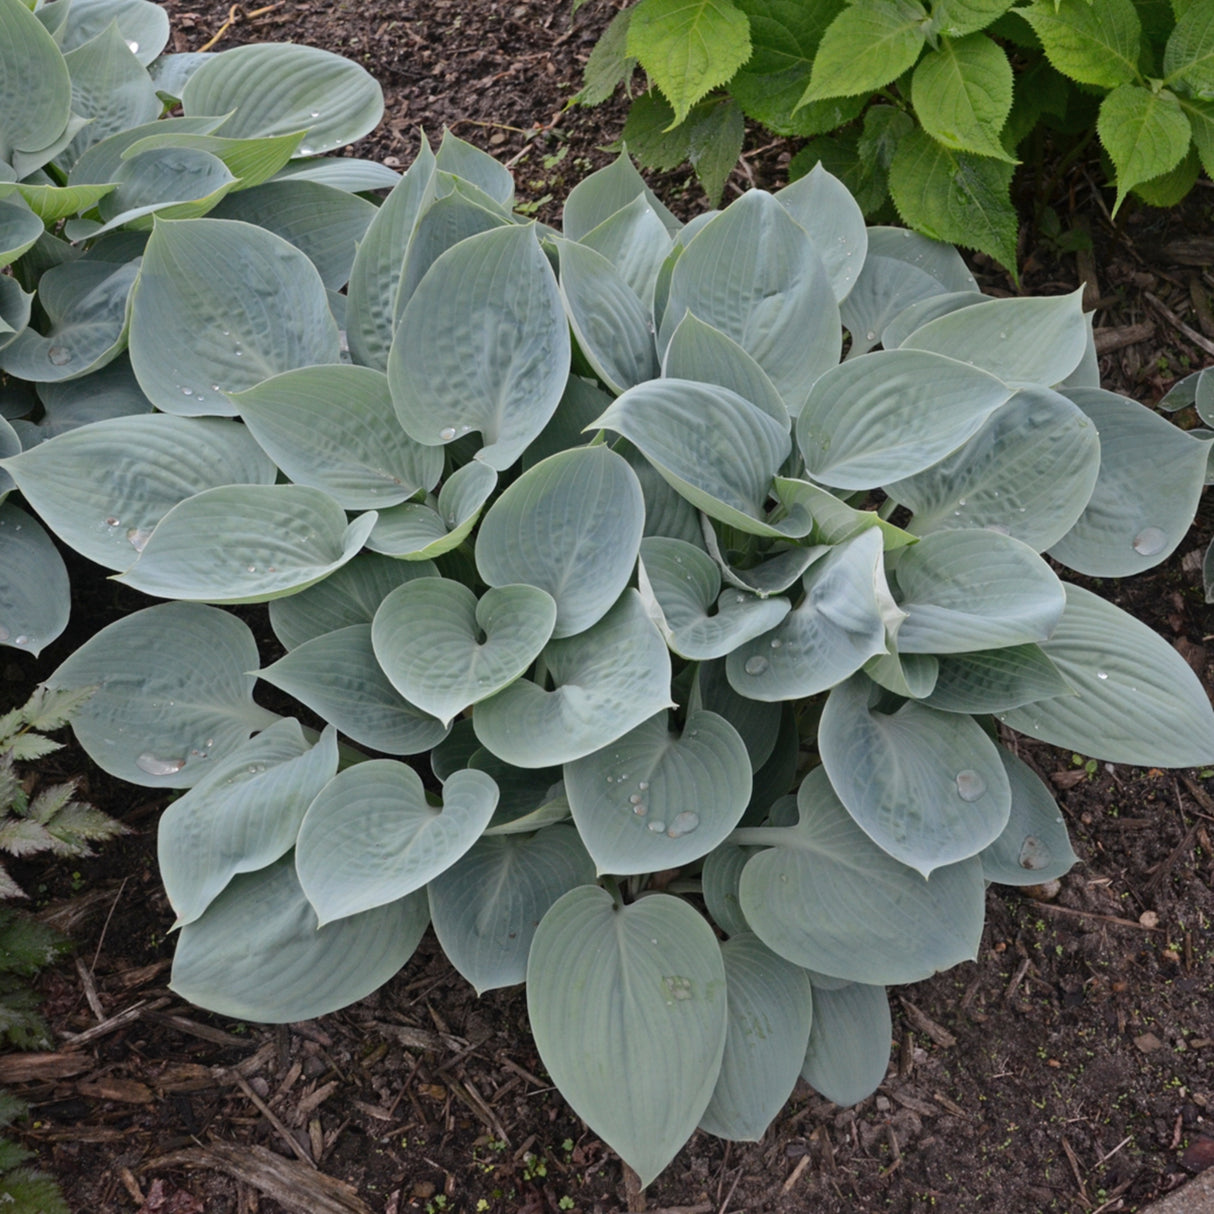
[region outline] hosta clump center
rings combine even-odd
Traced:
[[[142,784],[188,790],[163,815],[161,871],[181,929],[172,981],[187,999],[243,1019],[290,1022],[324,1013],[368,994],[404,965],[430,921],[451,961],[480,991],[524,981],[541,1059],[571,1106],[649,1182],[698,1126],[728,1138],[757,1139],[802,1075],[833,1101],[854,1103],[883,1079],[891,1037],[884,986],[916,981],[976,955],[986,882],[1033,883],[1063,874],[1075,859],[1047,786],[1004,744],[1005,728],[1105,760],[1183,766],[1214,761],[1214,713],[1188,666],[1152,631],[1088,591],[1062,583],[1042,555],[1088,575],[1118,576],[1156,565],[1181,542],[1205,479],[1206,445],[1096,383],[1094,345],[1077,297],[988,299],[953,250],[897,229],[868,228],[844,187],[821,169],[775,195],[757,191],[683,226],[622,158],[572,190],[560,232],[513,216],[509,173],[450,137],[434,155],[427,146],[369,223],[340,303],[297,248],[251,224],[203,217],[156,222],[131,297],[129,347],[134,374],[158,414],[93,423],[4,463],[34,506],[110,440],[124,469],[76,518],[49,521],[69,543],[107,517],[139,517],[147,531],[117,580],[171,601],[123,618],[64,662],[54,686],[100,685],[75,725],[82,743],[107,771]],[[148,477],[192,443],[225,453],[215,480],[150,519],[140,496]],[[265,601],[285,655],[263,667],[248,627],[221,605]],[[254,703],[259,677],[329,722],[319,735]],[[238,343],[268,374],[234,383],[205,359]],[[281,334],[257,327],[256,289],[272,279]]]

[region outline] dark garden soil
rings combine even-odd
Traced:
[[[82,1214],[225,1214],[667,1210],[946,1213],[979,1205],[989,1213],[1136,1211],[1214,1161],[1214,773],[1118,769],[1023,742],[1019,752],[1055,785],[1080,861],[1052,901],[993,887],[978,961],[892,995],[896,1041],[889,1075],[876,1095],[844,1111],[801,1086],[760,1144],[730,1145],[699,1133],[643,1196],[632,1190],[617,1159],[569,1110],[547,1080],[527,1029],[524,995],[517,989],[476,998],[428,936],[406,970],[369,1000],[316,1022],[277,1028],[234,1023],[182,1004],[167,988],[172,917],[155,873],[155,827],[162,800],[106,777],[72,746],[47,761],[46,777],[81,774],[86,794],[133,831],[90,861],[22,865],[16,875],[77,942],[76,957],[41,980],[57,1051],[0,1058],[0,1080],[30,1101],[34,1119],[22,1134]],[[571,185],[606,160],[623,121],[622,101],[596,110],[563,108],[617,0],[589,0],[571,25],[568,0],[411,0],[282,2],[259,9],[170,2],[176,50],[260,40],[306,41],[354,57],[384,84],[386,121],[357,151],[402,168],[413,159],[421,127],[436,139],[445,125],[513,166],[523,201],[554,220]],[[1113,230],[1099,163],[1077,165],[1037,200],[1032,170],[1023,171],[1022,214],[1052,208],[1042,235],[1025,234],[1024,289],[1049,294],[1088,284],[1106,385],[1152,405],[1184,370],[1214,363],[1214,188],[1204,181],[1175,213],[1130,209]],[[1094,587],[1162,632],[1214,690],[1214,610],[1203,602],[1199,561],[1214,525],[1209,504],[1175,557],[1145,578]],[[97,627],[142,603],[77,559],[72,629],[37,662],[8,649],[0,662],[0,711],[15,703]],[[782,184],[790,147],[772,145],[750,155],[728,188]],[[695,184],[677,174],[653,179],[662,198],[687,218],[707,204]],[[980,258],[971,261],[988,290],[1011,292],[1008,277]],[[1095,253],[1065,253],[1074,230],[1090,230]]]

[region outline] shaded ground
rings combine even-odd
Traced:
[[[169,910],[156,877],[154,835],[160,801],[106,777],[70,748],[48,762],[47,778],[84,771],[87,794],[137,832],[74,868],[29,865],[17,875],[72,928],[79,955],[41,983],[61,1046],[53,1056],[0,1058],[0,1084],[16,1087],[35,1108],[27,1140],[61,1180],[73,1209],[98,1214],[253,1214],[353,1212],[622,1210],[874,1212],[960,1211],[978,1202],[991,1213],[1136,1210],[1214,1158],[1214,771],[1175,773],[1096,766],[1030,742],[1020,752],[1056,785],[1081,863],[1052,903],[993,888],[979,961],[893,994],[896,1051],[884,1086],[855,1110],[839,1110],[802,1086],[760,1144],[738,1146],[698,1134],[640,1200],[628,1192],[618,1160],[575,1119],[547,1081],[526,1027],[525,997],[517,990],[476,998],[428,935],[411,964],[375,996],[341,1013],[289,1029],[237,1024],[186,1007],[167,990]],[[287,1],[249,18],[221,3],[171,3],[177,49],[199,48],[237,12],[220,43],[290,39],[325,46],[359,60],[384,83],[389,113],[359,153],[408,165],[422,125],[436,138],[444,124],[513,165],[522,198],[548,218],[621,128],[623,108],[563,111],[585,57],[615,4],[590,0],[570,27],[567,4],[541,0],[383,0],[376,5]],[[1048,199],[1060,234],[1086,223],[1096,253],[1065,255],[1066,237],[1034,239],[1024,287],[1049,294],[1089,284],[1108,386],[1152,404],[1184,370],[1214,362],[1213,189],[1200,185],[1178,213],[1134,212],[1113,233],[1092,166],[1077,166]],[[1095,587],[1164,633],[1214,688],[1214,610],[1202,601],[1200,562],[1214,519],[1209,505],[1172,561],[1142,580]],[[38,662],[8,650],[0,661],[0,710],[8,707],[85,637],[138,601],[76,561],[73,630]],[[772,147],[752,157],[730,186],[780,184],[789,149]],[[654,181],[664,200],[687,217],[706,205],[695,184],[670,174]],[[1005,275],[978,261],[987,289],[1011,290]]]

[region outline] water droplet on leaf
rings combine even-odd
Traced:
[[[685,811],[676,815],[667,832],[669,838],[676,838],[690,833],[698,827],[700,821],[698,813]]]
[[[142,753],[136,760],[136,766],[147,774],[155,776],[162,776],[174,774],[182,770],[186,765],[184,759],[167,759],[158,757],[149,753]]]
[[[62,366],[71,362],[73,358],[73,354],[71,350],[62,346],[51,346],[48,352],[48,359],[53,365]]]
[[[754,655],[745,662],[744,669],[746,674],[756,676],[760,675],[766,671],[769,665],[768,660],[760,655]]]
[[[150,529],[145,529],[133,528],[128,530],[127,535],[128,540],[138,553],[143,551],[152,533]]]
[[[1167,545],[1167,536],[1159,527],[1149,526],[1139,531],[1133,540],[1132,547],[1135,552],[1143,556],[1153,556],[1162,552]]]
[[[457,430],[453,427],[448,426],[441,430],[439,436],[441,440],[445,442],[453,440],[456,436]]]
[[[1032,871],[1046,867],[1051,857],[1049,850],[1040,840],[1031,835],[1025,837],[1017,859],[1020,867]]]
[[[987,788],[986,782],[980,774],[970,769],[966,769],[958,773],[955,778],[955,782],[958,794],[963,801],[970,802],[976,801],[983,796]]]

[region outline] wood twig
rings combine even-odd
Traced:
[[[1214,342],[1209,339],[1186,324],[1160,300],[1149,291],[1144,291],[1143,296],[1165,319],[1182,333],[1187,339],[1210,355],[1214,355]]]
[[[1118,917],[1079,910],[1050,903],[1042,902],[1035,905],[1035,909],[1046,912],[1070,917],[1083,918],[1103,922],[1147,932],[1156,932],[1162,930],[1157,927],[1148,926],[1135,921]]]
[[[304,1163],[312,1168],[318,1167],[309,1153],[295,1138],[281,1120],[252,1088],[244,1077],[237,1072],[232,1072],[234,1080],[243,1093],[271,1124],[287,1147]]]

